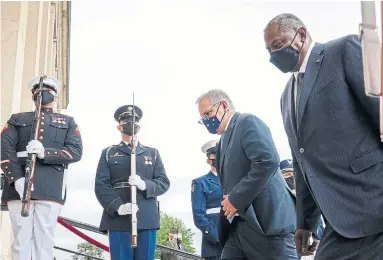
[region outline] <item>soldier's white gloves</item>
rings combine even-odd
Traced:
[[[141,176],[136,175],[135,176],[131,176],[129,177],[129,181],[128,181],[130,185],[135,186],[140,190],[143,191],[146,189],[146,183],[139,177]]]
[[[26,147],[27,153],[35,153],[39,159],[44,159],[45,155],[45,149],[42,143],[37,140],[31,140]]]
[[[118,214],[121,215],[125,215],[132,214],[132,212],[136,212],[136,214],[139,209],[137,205],[135,204],[132,208],[132,204],[131,203],[127,203],[122,205],[121,205],[118,210]]]
[[[24,189],[25,177],[24,177],[17,179],[15,182],[15,188],[20,197],[21,198],[22,198]]]

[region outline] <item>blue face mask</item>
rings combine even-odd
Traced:
[[[217,113],[221,104],[218,107],[214,116],[207,118],[202,118],[202,122],[205,126],[209,132],[209,133],[214,134],[216,134],[219,127],[226,113],[226,110],[220,120],[219,118],[218,120]]]
[[[299,51],[295,49],[291,46],[295,39],[298,33],[298,30],[290,44],[286,47],[279,50],[271,53],[270,56],[270,62],[275,65],[278,69],[284,73],[291,72],[297,66],[299,59],[300,53],[303,47],[304,43],[304,41]]]

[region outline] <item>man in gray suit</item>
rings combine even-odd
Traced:
[[[314,43],[307,29],[301,20],[292,14],[281,14],[272,19],[266,27],[264,33],[265,42],[270,55],[270,61],[284,73],[293,72],[282,95],[281,106],[283,121],[292,152],[297,191],[297,226],[296,237],[297,249],[303,255],[310,255],[316,248],[315,244],[309,245],[308,240],[312,232],[316,232],[321,212],[328,222],[315,259],[348,259],[383,259],[383,147],[379,139],[379,101],[365,95],[363,76],[361,45],[357,35],[350,35],[322,44]]]
[[[296,217],[294,197],[283,178],[279,166],[279,157],[269,129],[262,120],[251,114],[241,114],[235,111],[234,105],[226,93],[221,90],[211,90],[197,98],[197,103],[201,118],[200,123],[204,125],[210,133],[221,135],[216,157],[218,175],[220,179],[223,191],[223,198],[218,231],[220,244],[223,246],[222,259],[292,260],[297,258],[293,233],[296,227]]]

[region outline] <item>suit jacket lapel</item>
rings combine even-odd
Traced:
[[[222,167],[226,151],[235,125],[238,117],[239,115],[239,113],[234,113],[234,114],[230,121],[228,128],[225,132],[223,141],[221,137],[222,146],[220,153],[220,159],[219,163],[220,165],[220,169],[222,169]]]
[[[221,162],[220,164],[221,160],[221,145],[222,137],[217,144],[217,152],[215,158],[216,167],[218,175],[219,177],[221,174]]]
[[[322,53],[324,48],[323,44],[316,44],[311,53],[307,65],[307,67],[304,78],[304,82],[302,88],[298,105],[298,131],[299,129],[303,115],[305,111],[307,104],[309,98],[314,85],[317,79],[318,75],[324,55]]]

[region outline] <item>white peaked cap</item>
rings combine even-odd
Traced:
[[[201,149],[203,153],[207,153],[207,150],[216,146],[219,141],[219,139],[215,139],[217,140],[211,140],[204,144]]]
[[[46,85],[50,86],[52,88],[58,93],[60,88],[61,83],[56,79],[52,77],[48,77],[48,76],[43,80],[43,84]],[[34,78],[29,82],[28,86],[29,90],[31,90],[32,91],[35,86],[39,84],[40,80],[40,76]]]

